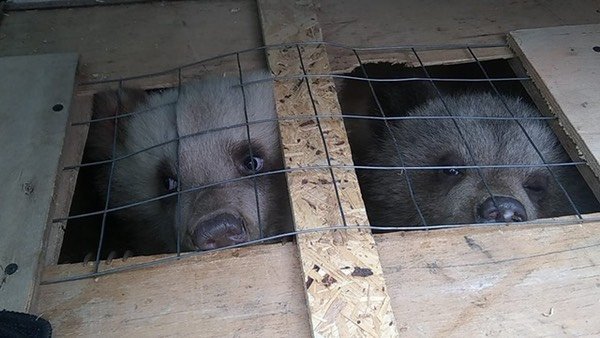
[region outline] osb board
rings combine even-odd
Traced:
[[[56,223],[52,222],[53,219],[64,218],[68,216],[78,176],[78,170],[63,170],[64,167],[76,164],[81,163],[82,158],[88,132],[89,124],[73,126],[70,124],[79,122],[91,120],[93,96],[75,96],[73,100],[65,136],[64,146],[61,155],[55,185],[53,201],[49,215],[44,244],[44,265],[57,264],[66,227],[66,222],[60,223]]]
[[[312,328],[314,337],[359,336],[397,336],[396,324],[389,300],[375,243],[369,230],[356,230],[320,232],[298,235],[297,239],[300,255]],[[354,170],[325,169],[321,170],[298,170],[286,174],[296,230],[307,230],[321,227],[347,225],[367,225],[368,221]],[[316,118],[312,120],[286,120],[279,123],[285,168],[297,168],[333,164],[352,165],[352,156],[342,119]],[[267,44],[280,44],[290,42],[318,41],[323,38],[310,2],[283,2],[275,0],[258,0],[264,39]],[[314,116],[320,114],[341,114],[332,78],[306,78],[305,80],[275,81],[276,110],[279,116],[285,118],[296,116]],[[273,75],[281,77],[293,75],[326,73],[330,70],[328,58],[324,46],[312,46],[267,49],[267,58]],[[356,273],[362,269],[369,272],[365,274]]]
[[[90,336],[113,337],[150,336],[239,337],[310,337],[308,314],[303,299],[303,289],[296,246],[290,243],[285,245],[275,244],[221,252],[177,261],[152,268],[104,276],[97,278],[40,286],[40,294],[35,312],[50,320],[56,336]],[[49,266],[42,278],[46,280],[88,271],[80,264]],[[128,259],[127,264],[149,261],[151,257],[139,257]],[[113,267],[125,264],[114,261]]]
[[[206,1],[157,2],[127,5],[33,11],[8,12],[0,24],[0,55],[14,55],[72,51],[82,55],[78,80],[92,80],[139,75],[168,69],[225,53],[263,45],[255,0]],[[328,0],[319,2],[315,9],[323,29],[325,40],[356,46],[378,46],[387,45],[469,43],[501,43],[508,32],[516,29],[573,24],[597,23],[599,15],[596,0],[580,0],[575,3],[558,0],[540,1],[488,1],[466,0],[435,3],[435,10],[417,0],[404,1],[388,0],[371,1],[367,4],[359,0],[344,1]],[[332,71],[346,70],[356,64],[355,56],[347,50],[331,49]],[[469,54],[463,51],[458,54],[431,56],[432,61],[425,57],[424,62],[451,62],[453,58],[469,59]],[[361,53],[364,61],[397,59],[393,54]],[[492,56],[505,57],[513,55],[507,49],[477,55],[482,59]],[[234,59],[208,64],[209,69],[230,67]],[[169,83],[169,79],[157,78],[149,81],[153,87]]]
[[[597,315],[600,311],[600,223],[546,226],[542,223],[532,226],[497,226],[418,232],[378,234],[374,236],[379,250],[398,327],[402,336],[554,336],[597,335],[600,329]],[[295,244],[289,243],[264,245],[221,252],[161,265],[151,268],[83,280],[39,286],[40,296],[34,312],[50,320],[57,336],[71,335],[122,336],[164,335],[277,337],[282,336],[307,337],[311,335],[300,276],[300,267]],[[78,264],[47,267],[42,281],[90,271]],[[149,261],[155,257],[136,257],[125,263],[113,262],[116,266]],[[340,285],[332,284],[331,289],[339,290]]]
[[[547,102],[551,110],[559,119],[567,134],[572,137],[582,156],[588,163],[596,175],[600,177],[600,130],[597,125],[600,117],[600,79],[600,24],[577,26],[565,26],[541,29],[515,31],[510,34],[510,45],[516,52]]]
[[[54,187],[71,101],[78,56],[74,54],[53,54],[46,55],[11,57],[0,58],[0,145],[0,226],[0,308],[18,311],[27,311],[37,282],[38,268],[48,216],[52,201]],[[5,267],[12,263],[18,264],[18,270],[9,277],[4,274]],[[56,112],[53,108],[59,103],[64,107]]]

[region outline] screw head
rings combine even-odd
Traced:
[[[56,104],[52,107],[52,109],[55,113],[56,112],[62,111],[64,108],[63,104],[59,103],[58,103]]]
[[[4,271],[6,275],[11,275],[18,271],[18,265],[15,263],[10,263],[5,267]]]

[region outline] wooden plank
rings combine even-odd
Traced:
[[[600,52],[595,51],[594,47],[600,49],[600,25],[569,26],[526,30],[511,32],[509,42],[523,63],[524,67],[531,76],[552,111],[558,118],[565,131],[574,141],[580,152],[580,156],[586,160],[596,176],[600,176],[600,128],[597,121],[600,116],[600,99],[598,95],[600,91],[600,81],[598,81]]]
[[[8,13],[0,26],[0,55],[15,55],[72,51],[81,54],[81,64],[78,80],[84,81],[144,74],[168,69],[220,54],[262,45],[255,0],[204,1],[165,2],[84,8],[13,12]],[[470,0],[436,3],[436,10],[432,11],[420,1],[377,0],[366,5],[362,0],[336,1],[319,1],[315,9],[322,27],[325,40],[355,46],[369,46],[427,44],[503,43],[505,35],[511,30],[558,25],[596,23],[597,19],[597,0],[579,0],[576,5],[560,0],[548,0],[543,2],[528,0],[515,2],[508,0],[490,2]],[[327,50],[331,58],[331,69],[335,72],[347,71],[356,65],[356,60],[351,51],[333,48]],[[468,60],[469,54],[464,51],[457,53],[430,54],[425,63],[453,62]],[[409,57],[404,53],[365,52],[360,54],[364,61],[394,61]],[[492,49],[477,52],[481,59],[513,56],[509,49]],[[230,59],[205,65],[208,70],[235,66],[235,60]],[[159,78],[148,79],[147,86],[154,87],[175,82]],[[72,27],[85,27],[75,31]]]
[[[515,337],[538,336],[597,336],[600,332],[600,323],[597,319],[600,295],[600,222],[581,225],[550,226],[542,221],[539,225],[511,227],[501,226],[416,233],[407,233],[403,238],[396,235],[382,235],[377,238],[382,262],[399,328],[407,336],[498,336]]]
[[[10,264],[17,264],[18,270],[10,276],[3,276],[0,282],[0,308],[21,311],[28,309],[34,291],[46,225],[52,201],[54,185],[70,107],[78,56],[74,54],[54,54],[47,55],[0,58],[0,121],[0,143],[3,147],[0,151],[0,226],[0,266],[2,271]]]
[[[93,96],[75,96],[67,124],[65,139],[58,168],[57,177],[55,183],[53,201],[49,215],[48,222],[44,244],[44,265],[52,265],[57,264],[66,227],[66,223],[52,223],[53,219],[68,217],[77,180],[79,170],[62,170],[64,167],[76,164],[81,163],[87,137],[89,125],[85,125],[71,126],[71,123],[91,120]]]
[[[166,70],[233,51],[262,46],[255,0],[205,1],[157,2],[126,5],[34,11],[10,12],[4,19],[0,28],[0,55],[15,55],[75,51],[81,55],[77,81],[91,81],[140,75]],[[236,69],[235,57],[229,57],[199,66],[197,70]],[[151,84],[176,83],[177,72],[172,72],[170,82],[163,77],[151,78],[146,81]],[[84,27],[79,30],[72,27]]]
[[[315,337],[328,336],[397,336],[395,320],[391,309],[378,255],[372,236],[368,230],[344,230],[297,235],[297,240],[300,254],[313,333]],[[346,224],[350,226],[369,224],[361,196],[357,178],[353,170],[324,169],[320,170],[298,170],[286,174],[296,229],[303,230]],[[335,164],[352,165],[351,153],[342,119],[315,119],[311,120],[285,120],[279,124],[286,168],[301,168],[307,166]],[[318,41],[323,38],[310,1],[301,3],[281,2],[274,0],[259,0],[259,7],[265,43],[270,44],[305,41]],[[298,81],[281,80],[275,82],[276,105],[278,116],[283,117],[323,114],[341,114],[332,79],[315,78]],[[330,69],[324,46],[314,46],[275,48],[267,50],[267,58],[272,72],[277,76],[327,73]],[[354,273],[361,269],[369,270],[369,274]]]
[[[70,7],[93,6],[113,5],[137,3],[144,2],[155,1],[157,0],[7,0],[7,10],[24,10],[41,9],[64,8]]]
[[[306,337],[310,335],[306,307],[303,301],[303,292],[297,250],[293,243],[256,246],[242,249],[230,250],[181,260],[147,269],[121,273],[90,279],[40,286],[40,295],[35,311],[50,321],[57,336],[143,336],[264,337]],[[72,275],[87,271],[81,264],[47,266],[44,280]],[[150,261],[156,257],[133,257],[126,264],[132,264]],[[113,267],[125,264],[113,260]]]
[[[394,46],[403,45],[504,43],[507,32],[519,29],[543,27],[572,24],[589,24],[598,22],[598,0],[580,0],[575,2],[567,2],[559,0],[547,0],[542,2],[534,0],[510,1],[512,0],[488,1],[468,0],[435,2],[426,4],[418,0],[399,1],[393,0],[377,0],[366,3],[360,0],[333,1],[319,1],[317,15],[322,27],[325,40],[355,46]],[[328,50],[333,70],[347,69],[357,63],[352,53],[338,49]],[[482,59],[511,57],[512,52],[505,50],[479,50],[477,55]],[[393,53],[372,51],[360,53],[362,59],[372,61],[394,58]],[[458,54],[436,56],[434,52],[430,56],[432,61],[451,60],[455,58],[469,60],[468,51],[463,51]],[[399,52],[396,58],[403,59],[406,52]]]
[[[554,336],[599,335],[600,322],[595,319],[600,310],[600,290],[597,285],[600,277],[600,222],[566,225],[551,225],[548,221],[540,220],[537,225],[495,226],[421,232],[400,232],[374,235],[388,284],[388,290],[401,333],[406,336]],[[276,336],[306,337],[310,335],[303,291],[299,275],[300,267],[297,249],[292,243],[255,246],[211,254],[145,269],[101,277],[41,286],[39,300],[34,312],[50,320],[57,335],[142,336],[146,335],[237,336],[271,337]],[[87,272],[92,268],[74,264],[46,267],[43,281]],[[134,257],[126,263],[114,261],[110,267],[147,262],[158,257]]]

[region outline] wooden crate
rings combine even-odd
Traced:
[[[331,231],[299,236],[297,244],[271,244],[174,259],[167,257],[135,257],[125,262],[102,263],[100,271],[128,270],[75,281],[53,283],[61,278],[91,272],[91,267],[79,264],[55,265],[63,234],[59,225],[49,221],[67,215],[77,173],[72,171],[57,174],[55,186],[46,196],[54,198],[46,227],[43,254],[31,264],[41,272],[26,280],[8,276],[6,286],[26,281],[27,299],[16,302],[0,297],[1,307],[33,312],[49,319],[58,335],[348,336],[443,335],[522,335],[594,334],[600,331],[594,316],[600,309],[598,283],[600,253],[597,215],[586,215],[584,222],[571,217],[533,222],[525,226],[469,227],[460,229],[376,235],[360,230]],[[440,4],[436,15],[415,1],[399,8],[392,0],[365,8],[358,1],[280,4],[274,0],[246,1],[153,3],[124,6],[10,13],[0,24],[0,41],[3,55],[75,50],[81,55],[70,121],[89,119],[91,96],[100,87],[81,84],[89,80],[136,75],[177,66],[235,50],[254,47],[266,43],[324,40],[356,45],[383,45],[491,43],[501,47],[486,49],[478,58],[489,59],[519,57],[551,111],[557,115],[567,134],[592,167],[586,178],[592,182],[599,173],[593,117],[598,110],[597,52],[593,49],[600,36],[600,25],[513,30],[541,26],[590,23],[597,20],[593,1],[579,3],[579,10],[566,10],[566,4],[554,0],[538,6],[526,2],[502,6],[461,0],[460,4]],[[272,68],[281,74],[317,70],[344,72],[357,65],[355,57],[342,48],[315,46],[304,50],[311,67],[303,68],[297,60],[274,50],[266,56]],[[305,172],[287,176],[298,229],[340,224],[331,211],[339,209],[337,202],[314,211],[302,206],[302,191],[296,183],[307,176]],[[342,207],[353,212],[348,224],[366,224],[364,209],[354,174],[347,170],[322,172],[323,177],[344,178]],[[304,88],[289,89],[284,84],[276,86],[276,96],[283,97],[295,90],[292,100],[278,100],[278,111],[283,117],[312,110]],[[79,162],[87,129],[68,128],[60,164]],[[340,110],[329,79],[309,81],[317,105],[335,113]],[[426,64],[460,63],[473,59],[465,50],[431,50],[424,59]],[[338,147],[330,159],[296,154],[287,165],[334,162],[351,165],[349,147]],[[321,136],[291,123],[281,123],[282,143],[301,132],[303,141]],[[324,141],[331,146],[347,139],[340,121],[321,121],[330,132]],[[397,53],[393,60],[382,50],[361,51],[363,61],[411,61],[408,53]],[[172,73],[140,82],[145,89],[166,86],[177,81]],[[370,277],[352,276],[347,267],[366,267],[375,273]],[[235,66],[227,61],[211,63],[212,70],[225,70]],[[331,183],[313,191],[330,200]],[[508,30],[510,47],[502,46]],[[327,283],[325,275],[334,276],[335,284]]]

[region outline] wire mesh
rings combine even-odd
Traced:
[[[430,224],[421,210],[411,179],[411,172],[420,170],[429,171],[452,169],[476,170],[490,197],[497,205],[492,191],[481,171],[492,169],[545,168],[550,174],[568,200],[580,222],[592,221],[594,218],[584,218],[566,189],[554,173],[553,168],[585,166],[586,162],[581,160],[553,163],[546,161],[520,121],[555,121],[556,117],[544,116],[518,116],[511,111],[506,103],[502,101],[510,116],[463,116],[454,114],[445,102],[445,96],[438,88],[437,83],[456,82],[489,84],[495,94],[503,100],[496,83],[531,81],[530,77],[516,76],[491,78],[473,50],[500,47],[505,45],[449,45],[401,46],[358,48],[323,42],[302,43],[265,46],[222,55],[165,71],[133,77],[84,82],[79,85],[117,84],[119,91],[127,82],[176,73],[177,100],[162,103],[149,108],[130,111],[121,111],[121,101],[117,104],[119,111],[112,117],[98,117],[85,121],[74,121],[73,127],[111,121],[114,125],[112,150],[110,159],[68,165],[63,170],[74,170],[105,165],[110,166],[103,209],[75,214],[52,220],[58,223],[95,216],[102,216],[101,227],[93,272],[41,282],[47,284],[93,277],[165,263],[176,259],[285,238],[289,236],[314,232],[347,229],[347,224],[334,169],[401,172],[409,189],[412,203],[420,219],[420,224],[377,224],[353,226],[353,228],[384,231],[441,229],[478,225],[490,225],[490,223],[446,224]],[[178,157],[181,141],[244,127],[253,173],[237,177],[205,182],[183,189],[180,160],[175,161],[177,186],[175,191],[117,205],[111,203],[111,192],[115,165],[125,160],[160,147],[175,144]],[[144,114],[158,114],[163,107],[177,108],[182,86],[188,81],[194,81],[197,76],[197,72],[185,79],[183,72],[225,58],[234,58],[232,73],[237,74],[239,91],[243,104],[242,110],[244,122],[181,135],[175,122],[175,137],[154,143],[122,155],[117,155],[118,126],[121,119]],[[183,252],[181,245],[183,236],[187,236],[183,225],[182,196],[210,189],[247,181],[251,181],[254,197],[260,238],[207,251]],[[307,230],[296,230],[265,237],[264,218],[261,214],[258,182],[260,178],[291,173],[296,170],[329,170],[341,219],[341,224]],[[171,198],[176,198],[176,249],[173,255],[156,259],[150,262],[132,264],[124,267],[100,269],[107,217],[111,213],[117,212]],[[253,160],[255,154],[252,143],[251,126],[286,121],[316,121],[325,152],[326,164],[291,168],[287,167],[258,172]],[[332,164],[320,119],[342,119],[346,121],[375,121],[382,122],[394,145],[401,165],[354,165]],[[407,165],[403,159],[403,151],[400,147],[390,124],[412,120],[429,120],[452,121],[470,154],[470,163],[463,165]],[[530,163],[510,164],[504,163],[484,164],[478,163],[457,121],[461,120],[484,121],[503,121],[517,123],[540,157],[542,163]],[[246,88],[265,82],[287,82],[299,82],[307,87],[312,104],[312,114],[249,120]],[[446,109],[446,114],[433,116],[394,116],[387,114],[377,95],[374,84],[381,83],[401,83],[423,81],[431,84]],[[318,110],[311,88],[311,81],[320,78],[366,82],[371,96],[377,107],[378,116],[345,111],[340,114]],[[278,49],[296,49],[301,67],[301,73],[291,76],[277,76],[245,81],[241,58],[245,54],[268,51]],[[465,50],[470,54],[482,73],[483,78],[456,77],[450,78],[432,76],[418,54],[424,51],[437,51],[450,49]],[[355,57],[361,76],[333,74],[329,72],[320,74],[308,73],[303,58],[302,47],[320,45],[344,50]],[[360,54],[373,51],[389,52],[392,58],[397,51],[412,53],[418,62],[418,66],[424,73],[425,77],[375,78],[369,75]],[[573,221],[553,220],[545,223],[567,223]]]

